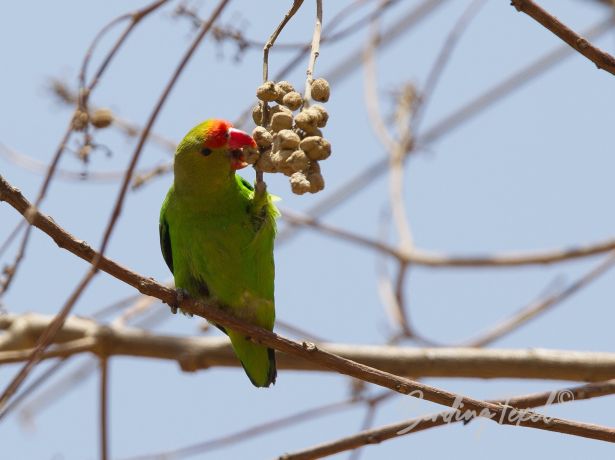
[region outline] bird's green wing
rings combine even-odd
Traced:
[[[174,273],[171,240],[168,223],[166,217],[165,212],[166,206],[166,200],[162,208],[159,221],[159,233],[161,250],[165,261],[171,272]]]
[[[250,191],[254,192],[254,188],[251,183],[241,176],[237,175],[238,178],[240,183],[246,188]]]

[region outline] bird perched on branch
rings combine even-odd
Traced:
[[[257,146],[249,134],[236,129],[227,121],[210,119],[194,127],[177,146],[174,165],[174,181],[162,205],[159,223],[160,242],[163,256],[174,277],[176,287],[197,299],[212,299],[232,315],[272,331],[274,324],[274,265],[273,248],[276,229],[275,220],[278,213],[269,194],[263,189],[258,192],[244,179],[234,172],[246,166],[247,151]],[[217,326],[229,336],[234,350],[251,382],[257,387],[267,387],[276,381],[276,369],[274,350],[252,342],[240,332]]]

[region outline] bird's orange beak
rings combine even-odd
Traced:
[[[234,171],[246,167],[244,148],[256,148],[256,144],[253,138],[246,132],[233,128],[229,128],[228,132],[229,136],[227,145],[231,153],[231,166]]]

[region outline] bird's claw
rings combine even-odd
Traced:
[[[174,304],[169,304],[170,309],[173,314],[177,314],[178,309],[182,314],[186,314],[181,308],[180,306],[185,299],[189,298],[189,293],[185,289],[181,288],[176,288],[176,296]],[[189,316],[193,316],[190,313]]]

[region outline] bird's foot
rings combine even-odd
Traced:
[[[176,288],[176,298],[174,304],[169,304],[172,314],[176,314],[178,310],[183,314],[187,315],[192,316],[192,314],[187,313],[182,310],[180,306],[184,300],[190,297],[189,292],[182,288]]]

